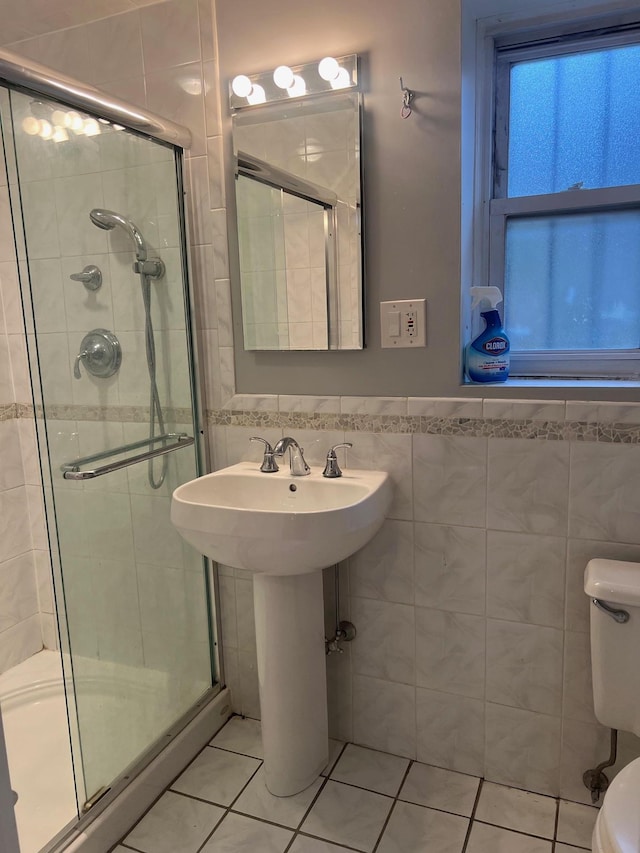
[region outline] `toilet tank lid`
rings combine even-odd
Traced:
[[[640,606],[640,563],[602,559],[593,559],[587,565],[585,572],[584,590],[587,595],[607,601],[634,606]]]

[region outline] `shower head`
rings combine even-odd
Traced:
[[[136,257],[138,261],[143,262],[147,260],[148,254],[146,241],[137,226],[129,219],[113,211],[102,209],[93,209],[90,213],[90,220],[98,227],[105,230],[111,230],[118,226],[124,229],[135,244]]]

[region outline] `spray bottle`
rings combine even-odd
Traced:
[[[484,331],[472,340],[466,349],[466,372],[472,383],[505,382],[509,374],[509,356],[510,344],[496,306],[503,300],[498,286],[471,287],[472,301],[472,311],[480,305],[480,315],[484,320],[486,325]]]

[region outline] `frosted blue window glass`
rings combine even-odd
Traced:
[[[543,350],[634,349],[640,347],[640,210],[608,211],[610,212],[516,218],[508,220],[506,234],[505,301],[506,324],[513,350]]]
[[[513,197],[560,192],[576,185],[589,189],[640,183],[640,45],[630,45],[515,63],[511,68],[510,83],[508,171],[508,196]]]

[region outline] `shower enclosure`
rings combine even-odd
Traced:
[[[0,602],[0,702],[21,853],[54,848],[78,819],[158,751],[163,742],[217,691],[209,565],[180,539],[168,520],[172,489],[201,473],[200,422],[195,391],[183,207],[181,147],[120,126],[110,113],[96,115],[26,88],[0,87],[0,117],[6,170],[0,191],[10,216],[2,218],[0,274],[6,331],[14,314],[14,336],[27,343],[30,396],[20,390],[18,358],[14,370],[14,400],[0,400],[0,410],[11,403],[22,448],[24,481],[31,524],[30,548],[20,553],[21,570],[38,579],[37,612],[29,616],[18,647],[4,648],[3,621],[13,602]],[[35,422],[38,454],[29,461],[28,442]],[[18,312],[23,326],[20,336],[15,329]],[[6,554],[0,551],[0,579]]]

